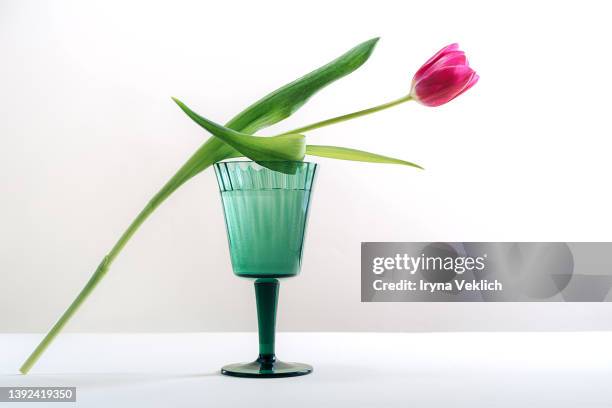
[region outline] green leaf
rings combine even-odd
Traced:
[[[306,154],[309,155],[344,160],[367,162],[377,163],[396,164],[404,165],[423,169],[422,167],[414,163],[402,160],[355,149],[334,146],[312,145],[306,145]]]
[[[277,123],[288,117],[301,107],[318,91],[333,82],[353,72],[367,61],[374,49],[379,38],[373,38],[358,45],[336,59],[312,72],[282,87],[259,100],[240,113],[227,123],[227,127],[251,134],[261,129]]]
[[[305,139],[303,135],[297,134],[280,135],[273,137],[259,137],[246,134],[227,128],[209,120],[199,115],[193,111],[177,98],[173,98],[179,107],[196,123],[226,143],[245,156],[257,162],[278,161],[301,161],[305,153]]]

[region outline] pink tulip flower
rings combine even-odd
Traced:
[[[455,43],[443,48],[427,61],[415,74],[412,81],[412,88],[410,94],[415,100],[426,106],[439,106],[452,100],[469,89],[478,81],[479,77],[473,69],[469,67],[467,59],[463,51],[459,51],[459,45]]]

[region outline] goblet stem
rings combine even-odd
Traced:
[[[275,328],[278,299],[279,280],[270,278],[261,278],[254,281],[256,299],[258,323],[259,347],[259,356],[258,361],[264,364],[271,364],[275,362]]]

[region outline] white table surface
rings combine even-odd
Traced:
[[[222,364],[255,359],[257,337],[254,333],[108,334],[65,334],[60,336],[27,377],[19,374],[17,368],[42,336],[31,334],[0,334],[0,386],[77,386],[77,403],[36,403],[23,406],[134,407],[265,407],[311,407],[315,406],[380,407],[612,407],[612,332],[578,332],[567,333],[279,333],[277,337],[277,353],[280,359],[311,363],[314,367],[314,374],[301,377],[274,379],[249,379],[226,377],[218,374]]]

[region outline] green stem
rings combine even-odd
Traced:
[[[282,133],[282,135],[295,134],[302,134],[308,131],[320,128],[370,114],[393,107],[400,104],[407,102],[413,99],[411,95],[407,95],[407,96],[370,108],[339,116],[318,122],[286,132]]]
[[[142,224],[157,207],[168,195],[161,197],[156,201],[152,201],[142,210],[116,243],[111,250],[103,259],[94,273],[75,299],[62,315],[20,368],[20,370],[24,375],[28,372],[55,338],[81,306],[105,275],[114,260],[129,240]]]
[[[163,202],[184,183],[196,174],[204,170],[215,162],[226,158],[232,150],[219,140],[215,138],[211,138],[197,151],[149,202],[132,222],[102,261],[92,276],[74,300],[19,369],[24,375],[28,372],[89,296],[106,274],[112,263],[135,233],[144,222],[154,211]]]

